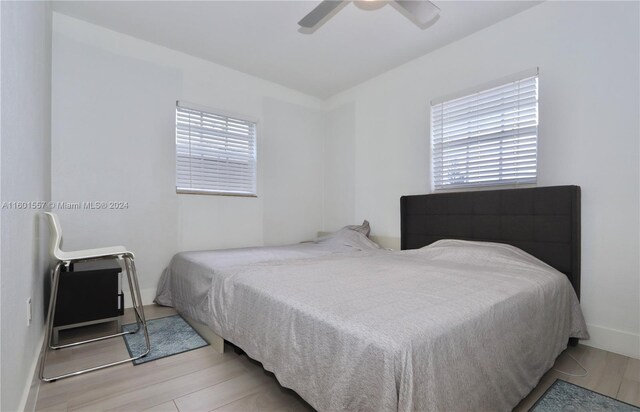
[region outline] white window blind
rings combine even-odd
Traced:
[[[471,186],[531,183],[535,183],[537,174],[538,86],[538,75],[515,81],[462,97],[431,105],[432,135],[432,158],[434,182],[434,189],[442,189]]]
[[[176,185],[178,193],[205,193],[256,196],[256,123],[238,118],[216,114],[185,106],[179,101],[176,108]]]

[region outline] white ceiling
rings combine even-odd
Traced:
[[[211,1],[207,2],[161,1],[131,1],[127,2],[91,1],[66,1],[53,3],[55,11],[74,17],[254,75],[318,97],[325,98],[504,19],[535,5],[538,1],[433,1],[441,10],[439,19],[429,28],[422,30],[390,5],[369,12],[349,3],[311,35],[299,32],[297,22],[318,4],[319,1]]]

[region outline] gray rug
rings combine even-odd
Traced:
[[[148,319],[147,324],[151,347],[150,353],[144,357],[133,361],[134,365],[137,365],[161,358],[192,350],[209,345],[179,314],[167,317],[149,320]],[[146,350],[146,344],[142,327],[137,333],[131,334],[123,335],[130,356],[135,356],[142,353]],[[123,325],[122,330],[127,331],[135,330],[137,326],[135,323]]]
[[[559,379],[557,379],[534,405],[529,412],[555,412],[584,411],[597,412],[601,411],[632,412],[640,412],[640,408],[634,406]]]

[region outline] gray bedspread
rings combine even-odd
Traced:
[[[444,240],[418,250],[396,252],[374,249],[352,253],[317,253],[322,256],[272,260],[222,264],[214,259],[188,253],[175,256],[159,288],[158,303],[175,306],[178,311],[207,324],[216,333],[237,345],[275,374],[282,385],[293,389],[315,408],[322,411],[425,411],[510,410],[533,388],[565,347],[569,337],[589,338],[575,293],[565,276],[517,248],[501,244]]]

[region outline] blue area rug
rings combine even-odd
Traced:
[[[180,315],[174,315],[169,317],[147,320],[147,324],[151,347],[150,353],[144,357],[133,361],[134,365],[137,365],[161,358],[185,352],[209,345]],[[146,350],[146,344],[143,330],[141,327],[138,333],[123,335],[130,356],[136,356],[142,353]],[[123,325],[122,331],[131,331],[136,329],[137,325],[135,323]]]
[[[554,412],[585,411],[594,412],[605,411],[628,412],[640,412],[640,408],[634,406],[559,379],[557,379],[534,405],[529,412]]]

